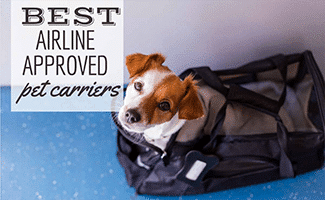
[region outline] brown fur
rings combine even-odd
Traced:
[[[191,120],[199,118],[203,116],[203,108],[197,94],[196,82],[193,80],[193,76],[187,76],[183,82],[174,74],[170,74],[164,78],[162,82],[155,88],[154,92],[147,97],[140,106],[139,109],[146,124],[160,124],[169,121],[179,110],[179,118],[184,119]],[[170,71],[168,67],[161,65],[165,60],[164,56],[158,53],[149,55],[138,54],[133,54],[126,57],[126,62],[127,68],[130,74],[130,78],[135,78],[138,76],[142,76],[146,71],[154,69],[161,71]],[[157,106],[161,101],[166,101],[170,103],[170,111],[162,111]]]
[[[165,60],[165,57],[162,55],[158,53],[153,54],[149,55],[139,54],[141,53],[135,53],[137,54],[132,54],[126,57],[126,62],[127,68],[130,74],[130,78],[132,78],[136,75],[140,76],[146,71],[150,68],[151,69],[155,68],[160,66],[163,67],[162,69],[171,71],[166,67],[162,66],[162,64]]]

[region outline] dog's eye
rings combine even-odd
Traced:
[[[167,102],[162,102],[158,104],[158,108],[163,111],[167,111],[170,110],[170,104]]]
[[[136,82],[134,83],[134,87],[137,91],[141,91],[143,86],[144,85],[140,82]]]

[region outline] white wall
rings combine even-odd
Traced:
[[[324,75],[325,73],[325,0],[319,0],[218,0],[162,0],[158,1],[132,0],[124,0],[125,36],[125,55],[137,52],[146,54],[161,52],[167,56],[166,64],[178,74],[187,68],[196,66],[207,65],[214,69],[235,67],[257,59],[264,58],[279,53],[287,54],[301,52],[307,49],[312,51]],[[10,18],[9,14],[10,0],[3,0],[1,10],[1,65],[0,84],[10,85],[10,61],[9,57],[10,47]],[[128,73],[126,72],[124,81],[128,81]]]

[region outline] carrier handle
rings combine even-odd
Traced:
[[[274,69],[279,69],[284,83],[283,91],[278,101],[274,100],[252,91],[243,88],[237,85],[230,85],[230,88],[225,87],[218,75],[213,72],[209,67],[202,67],[192,68],[185,71],[179,76],[183,79],[191,73],[195,75],[195,79],[202,79],[206,84],[215,89],[225,96],[228,99],[242,103],[248,103],[256,107],[267,111],[276,114],[278,113],[285,100],[287,83],[286,79],[287,73],[287,64],[285,56],[281,54],[276,56],[259,61],[258,61],[245,65],[234,70],[230,70],[233,74],[244,73],[255,73],[258,71],[264,71]]]
[[[267,71],[272,70],[278,68],[278,66],[282,61],[280,60],[285,60],[287,65],[289,65],[297,62],[301,62],[302,55],[300,54],[293,54],[284,56],[283,54],[277,54],[277,55],[267,58],[256,61],[254,61],[234,69],[227,69],[215,71],[214,72],[217,76],[228,75],[241,74],[254,73],[258,73]],[[283,71],[283,67],[287,67],[285,66],[281,67]]]
[[[218,76],[208,67],[200,67],[196,68],[192,68],[187,70],[180,75],[180,78],[184,79],[187,75],[191,74],[195,74],[195,79],[201,79],[208,85],[216,90],[222,94],[226,97],[231,99],[235,101],[236,100],[252,104],[256,104],[257,107],[261,107],[272,112],[277,113],[279,109],[279,105],[277,101],[271,99],[259,94],[249,90],[243,88],[233,84],[229,88],[225,87]],[[256,103],[256,99],[257,100],[261,103]]]
[[[201,67],[191,68],[185,71],[181,74],[178,76],[182,79],[185,79],[185,77],[193,73],[195,81],[196,80],[201,79],[209,86],[213,88],[221,93],[225,96],[228,94],[229,89],[226,87],[224,85],[220,79],[209,67],[205,66],[203,67]]]
[[[237,101],[241,103],[247,103],[260,108],[267,110],[276,114],[278,113],[285,100],[287,91],[287,66],[288,62],[286,57],[282,54],[278,54],[278,55],[258,61],[253,62],[233,70],[230,71],[240,73],[249,73],[254,74],[258,72],[261,72],[275,69],[279,69],[284,84],[282,92],[278,101],[265,97],[265,96],[252,91],[248,90],[237,85],[230,85],[230,90],[227,98],[230,100]]]
[[[226,95],[226,100],[240,103],[258,110],[264,110],[264,112],[268,112],[271,115],[276,115],[279,111],[283,103],[274,100],[266,97],[265,96],[260,94],[244,88],[234,84],[230,86],[229,91],[227,97]]]

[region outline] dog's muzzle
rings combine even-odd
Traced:
[[[137,110],[133,109],[129,109],[125,114],[126,121],[131,124],[139,122],[141,120],[141,116],[138,112]]]

